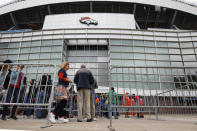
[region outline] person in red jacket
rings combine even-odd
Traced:
[[[123,95],[123,106],[130,106],[131,104],[130,103],[131,101],[128,95],[130,94],[127,92],[126,93],[124,97]],[[129,118],[129,108],[125,108],[125,118]]]

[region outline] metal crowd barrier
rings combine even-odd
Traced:
[[[115,98],[110,88],[111,95],[109,95],[110,104],[110,122],[109,129],[114,130],[112,127],[112,112],[114,109],[121,114],[129,115],[134,117],[148,119],[165,120],[165,116],[169,116],[170,119],[172,119],[176,116],[182,118],[185,116],[193,117],[191,116],[197,116],[197,67],[167,67],[159,66],[161,67],[155,66],[150,67],[130,66],[126,67],[116,66],[112,66],[110,69],[110,86],[114,88],[117,95]],[[114,98],[117,102],[114,104],[113,102]]]
[[[57,70],[57,69],[56,65],[48,64],[9,64],[1,63],[0,66],[0,109],[2,113],[5,112],[5,108],[8,108],[8,112],[11,114],[13,107],[17,108],[15,115],[18,116],[17,113],[19,112],[28,118],[33,116],[35,118],[42,118],[47,117],[50,112],[51,112],[51,108],[53,100],[54,88],[55,82],[57,78],[56,74]],[[47,123],[49,123],[48,120],[47,118]],[[9,117],[9,114],[5,114],[8,115]],[[21,72],[23,73],[18,73]]]

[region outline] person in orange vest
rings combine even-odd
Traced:
[[[96,104],[99,105],[99,97],[97,97],[96,100]]]
[[[131,103],[129,96],[128,97],[129,93],[127,91],[124,97],[123,95],[123,106],[130,106],[130,101]],[[129,118],[129,108],[125,108],[125,118]]]

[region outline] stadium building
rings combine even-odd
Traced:
[[[197,56],[197,6],[173,0],[109,0],[107,1],[95,0],[26,0],[18,0],[0,7],[0,61],[7,59],[11,59],[18,63],[49,63],[59,65],[62,61],[66,60],[70,62],[70,67],[69,74],[72,79],[77,69],[80,68],[81,63],[86,63],[96,77],[100,86],[109,86],[109,75],[111,66],[140,66],[149,67],[162,66],[169,67],[169,72],[171,67],[182,67],[197,66],[196,60]],[[142,83],[138,82],[138,78],[144,78],[150,71],[144,71],[144,75],[138,75],[134,78],[125,78],[129,80],[134,80],[124,84],[118,83],[122,87],[142,87]],[[157,87],[158,85],[162,88],[169,88],[173,87],[173,78],[165,79],[163,84],[158,84],[162,81],[162,77],[151,84],[151,88]],[[123,76],[116,74],[116,80],[122,80]],[[180,74],[186,72],[179,72]]]

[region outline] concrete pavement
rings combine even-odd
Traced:
[[[148,118],[154,118],[152,117],[146,117],[143,119],[138,119],[133,117],[131,118],[125,118],[121,117],[118,119],[113,119],[113,129],[114,127],[116,131],[197,131],[197,117],[187,116],[188,117],[173,116],[175,117],[169,116],[164,116],[165,119],[170,118],[171,119],[167,120],[158,120],[158,121]],[[71,122],[64,124],[53,124],[53,126],[46,128],[40,128],[40,127],[45,125],[46,121],[45,119],[26,119],[22,117],[17,120],[10,120],[4,121],[0,120],[0,131],[4,129],[16,130],[20,130],[41,131],[109,131],[108,124],[109,126],[109,120],[105,118],[100,118],[95,122],[76,122],[76,119],[72,119]],[[172,118],[174,118],[172,121],[171,117]]]

